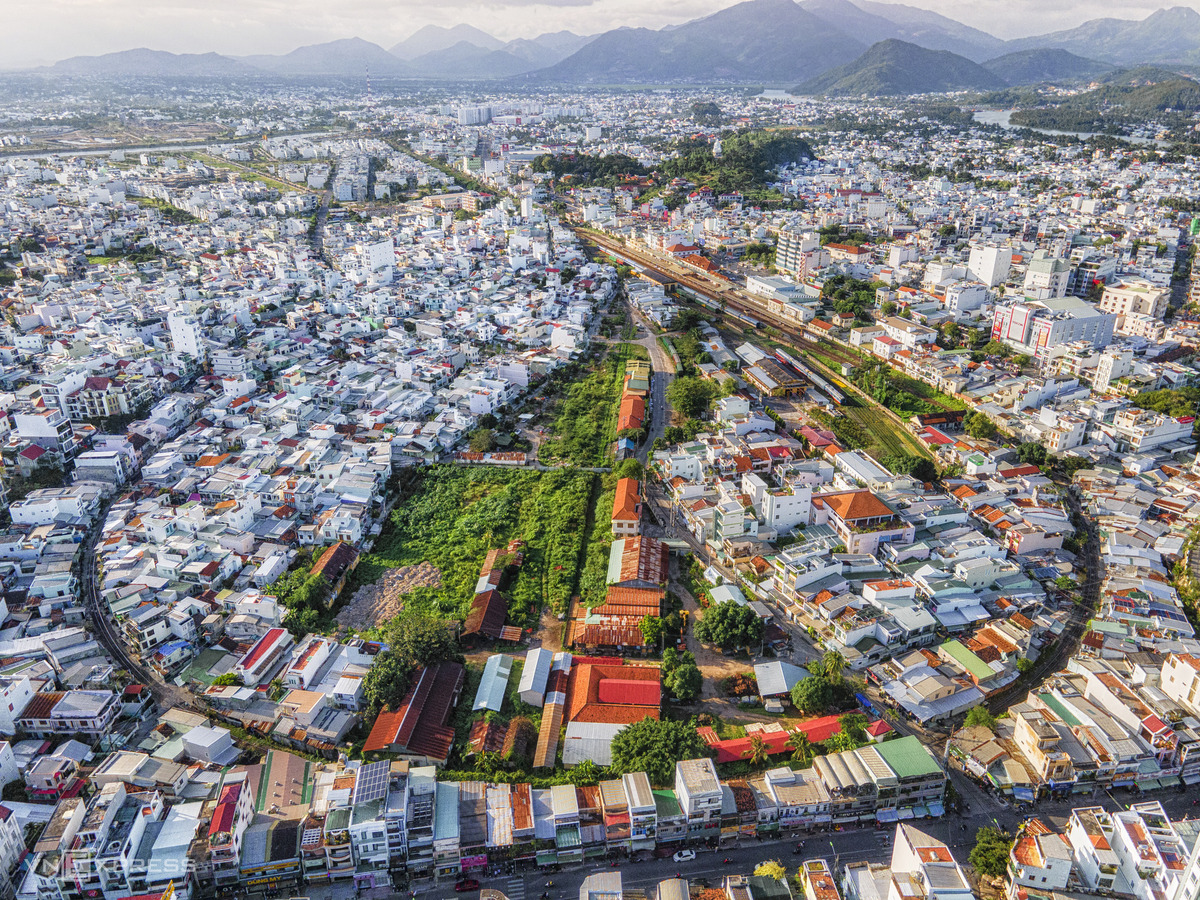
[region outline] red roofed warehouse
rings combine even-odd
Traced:
[[[386,710],[380,713],[364,746],[364,752],[388,752],[421,764],[444,765],[450,753],[454,738],[454,729],[449,725],[451,714],[458,701],[465,678],[465,669],[460,662],[444,662],[422,668],[396,712]]]

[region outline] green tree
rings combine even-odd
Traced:
[[[392,653],[401,658],[422,666],[456,658],[458,654],[458,646],[450,623],[416,610],[405,612],[389,621],[384,628],[387,643]]]
[[[964,723],[964,727],[971,727],[980,726],[994,732],[996,725],[995,719],[984,706],[980,705],[969,710],[965,718]]]
[[[606,776],[605,770],[590,759],[586,759],[570,769],[569,774],[570,783],[576,786],[593,786]]]
[[[847,664],[845,659],[839,651],[830,649],[822,657],[822,669],[825,676],[831,683],[836,683],[842,680],[842,673]]]
[[[478,453],[486,453],[491,451],[495,444],[494,432],[490,429],[486,428],[478,428],[470,435],[469,444],[471,451]]]
[[[791,690],[790,695],[792,701],[797,710],[803,713],[823,713],[827,711],[834,701],[834,692],[832,686],[828,680],[821,676],[809,676],[796,683]]]
[[[985,354],[1004,358],[1008,358],[1013,355],[1012,349],[1006,344],[997,340],[991,340],[986,343],[982,349]]]
[[[797,729],[791,733],[785,745],[792,751],[792,760],[806,764],[811,759],[812,753],[811,742],[807,732],[801,729]]]
[[[675,410],[688,419],[697,418],[707,410],[710,404],[717,397],[718,387],[714,382],[695,376],[684,376],[674,380],[667,390],[667,400]]]
[[[1008,833],[995,828],[987,827],[977,830],[976,842],[968,857],[971,866],[982,876],[997,878],[1004,876],[1007,870],[1009,859],[1009,854],[1014,841]]]
[[[611,745],[612,763],[610,769],[615,776],[645,770],[653,785],[664,786],[673,784],[675,765],[680,760],[701,758],[709,755],[709,749],[697,732],[694,723],[652,719],[648,717],[621,730],[614,738]]]
[[[642,618],[638,624],[639,629],[647,646],[654,647],[658,646],[663,635],[664,629],[663,622],[660,617],[647,615]]]
[[[866,731],[868,723],[867,717],[859,713],[847,713],[839,716],[839,724],[842,731],[852,736],[860,746],[868,742],[869,738]]]
[[[779,860],[768,860],[761,863],[754,869],[754,875],[761,877],[769,877],[781,881],[785,880],[787,876],[786,870]]]
[[[690,702],[700,695],[703,684],[703,677],[699,668],[693,663],[677,666],[669,677],[664,679],[664,684],[668,689],[672,696],[684,702]]]
[[[900,454],[881,457],[879,461],[883,466],[893,473],[899,475],[911,475],[918,480],[924,482],[936,481],[938,476],[936,467],[932,461],[925,457],[908,454]]]
[[[985,414],[978,412],[971,412],[964,419],[964,429],[968,435],[979,440],[990,440],[996,436],[998,430],[996,426]]]
[[[762,621],[751,607],[740,605],[733,601],[726,601],[708,609],[694,627],[694,633],[697,639],[703,642],[716,645],[723,650],[727,650],[759,643],[762,639],[763,629]]]
[[[233,672],[227,672],[213,679],[212,686],[233,686],[242,684],[242,680],[240,676]]]
[[[749,745],[742,755],[753,766],[759,765],[769,759],[770,754],[769,748],[761,734],[755,733],[750,736]]]
[[[853,750],[863,746],[865,742],[858,739],[854,735],[847,731],[843,730],[835,733],[828,738],[823,742],[828,751],[832,753]]]
[[[409,685],[412,669],[409,663],[390,650],[379,653],[370,669],[363,678],[364,719],[372,722],[384,708],[397,709],[403,700]]]
[[[645,475],[644,467],[636,458],[629,458],[618,463],[612,472],[619,478],[632,478],[640,481],[644,479]]]
[[[1022,657],[1017,659],[1016,663],[1016,667],[1020,675],[1027,675],[1034,669],[1034,663],[1027,658]]]
[[[1019,445],[1016,449],[1016,454],[1021,463],[1036,465],[1040,466],[1046,462],[1048,455],[1046,448],[1041,443],[1031,442],[1026,442]]]

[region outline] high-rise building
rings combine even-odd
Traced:
[[[969,254],[968,271],[971,277],[989,287],[994,287],[1007,280],[1011,265],[1012,255],[1011,248],[992,245],[974,247]]]
[[[1038,249],[1034,254],[1028,265],[1024,283],[1024,290],[1027,296],[1036,299],[1052,299],[1065,296],[1072,269],[1070,262],[1066,259],[1050,256],[1047,251]]]
[[[188,355],[199,363],[205,362],[207,358],[207,350],[199,321],[194,315],[180,312],[171,312],[168,317],[168,324],[174,349],[178,353]]]

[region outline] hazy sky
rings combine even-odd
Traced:
[[[176,52],[283,53],[301,45],[357,36],[389,48],[424,25],[468,22],[505,40],[565,29],[586,35],[622,26],[663,27],[731,6],[737,0],[405,0],[160,0],[148,3],[142,0],[0,0],[0,69],[43,64],[74,55],[97,54],[143,46]],[[1102,16],[1142,18],[1154,9],[1179,3],[1200,7],[1198,0],[911,0],[910,5],[931,9],[1007,39],[1068,27],[1086,19]]]

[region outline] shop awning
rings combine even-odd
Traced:
[[[934,817],[942,817],[945,813],[945,809],[942,801],[933,801],[928,806],[929,814]]]
[[[924,805],[918,805],[912,808],[914,818],[923,818],[929,815],[928,808]]]
[[[901,808],[897,811],[899,820],[909,820],[915,817],[912,808],[906,807],[905,808]]]
[[[892,808],[887,808],[876,811],[876,820],[881,823],[895,823],[898,819],[897,809]]]

